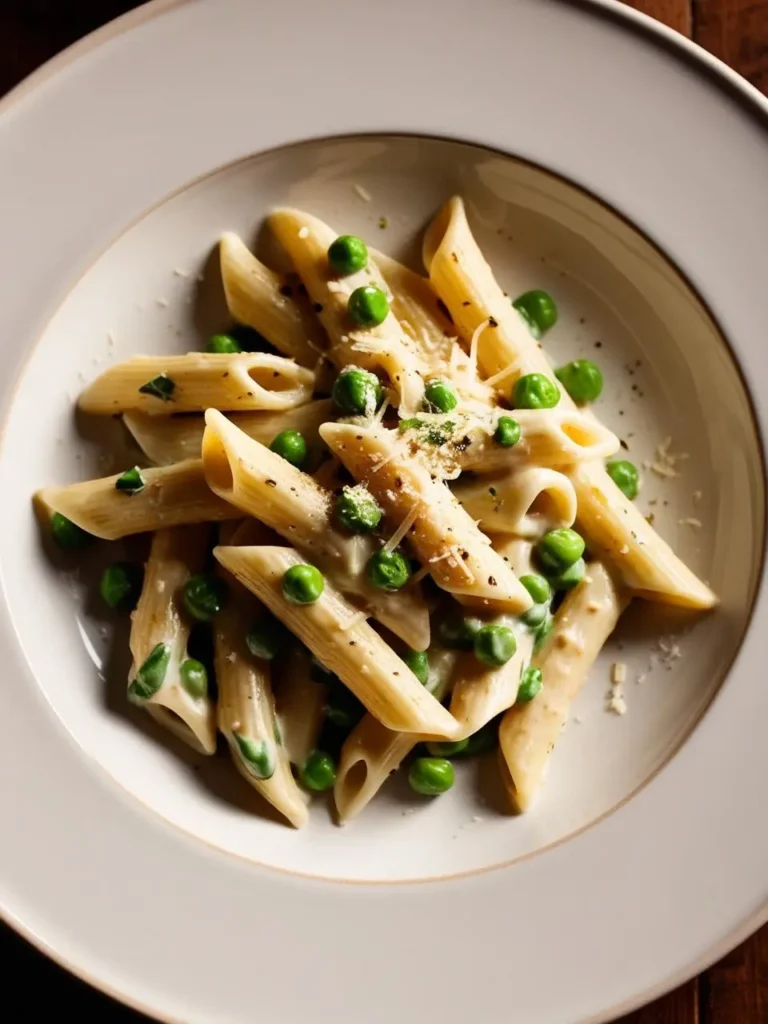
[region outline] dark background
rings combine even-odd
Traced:
[[[768,1024],[768,926],[710,970],[655,1003],[627,1017],[616,1024]],[[55,53],[108,21],[140,5],[130,0],[0,0],[0,96]],[[109,1024],[139,1024],[147,1019],[126,1009],[65,973],[0,923],[0,960],[4,1007],[25,1006],[22,1014],[0,1011],[0,1020],[39,1021],[55,1007],[57,1014]],[[700,43],[740,72],[757,87],[768,92],[768,0],[633,0],[630,5],[654,16]]]

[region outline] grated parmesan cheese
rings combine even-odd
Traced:
[[[612,684],[623,684],[626,680],[626,664],[622,662],[616,662],[612,664],[611,675]]]
[[[367,202],[371,202],[372,198],[371,194],[362,185],[358,184],[354,184],[353,189],[362,201]]]
[[[305,225],[300,228],[298,232],[298,237],[301,239],[306,239],[309,235],[309,228]]]
[[[689,526],[693,528],[701,528],[703,524],[699,519],[692,517],[688,517],[684,518],[678,519],[678,525],[684,525]]]
[[[396,549],[408,532],[418,517],[421,506],[420,499],[411,509],[393,535],[384,545],[383,551],[390,552]]]
[[[519,367],[519,361],[515,360],[509,364],[503,369],[485,380],[485,384],[490,387],[494,387],[499,383],[517,371]]]

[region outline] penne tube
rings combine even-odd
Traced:
[[[283,661],[276,689],[277,710],[286,751],[291,763],[302,768],[311,752],[316,749],[323,724],[327,694],[327,687],[312,678],[311,660],[305,649],[297,645],[291,650]]]
[[[298,274],[308,291],[331,342],[328,356],[339,367],[354,365],[370,371],[382,371],[388,376],[391,387],[403,415],[410,415],[419,408],[424,391],[423,378],[429,368],[422,358],[419,347],[404,331],[391,309],[383,323],[373,327],[359,327],[350,319],[347,309],[349,297],[359,287],[373,285],[386,292],[386,283],[371,257],[363,270],[344,277],[335,276],[329,265],[327,251],[338,235],[332,228],[317,218],[297,210],[280,208],[269,217],[270,226],[291,259]]]
[[[282,593],[282,582],[286,571],[293,566],[303,564],[302,558],[294,549],[271,547],[216,547],[213,552],[218,561],[250,590],[302,641],[329,670],[336,673],[342,681],[382,723],[392,729],[432,736],[451,738],[457,730],[456,722],[382,638],[365,620],[364,616],[326,579],[322,595],[312,604],[300,606],[289,602]]]
[[[160,530],[154,535],[140,599],[132,618],[130,644],[133,661],[129,677],[128,695],[131,702],[146,709],[159,723],[200,752],[214,754],[216,747],[215,710],[207,689],[207,682],[198,680],[198,686],[194,688],[186,680],[183,667],[186,660],[190,625],[188,618],[180,609],[180,591],[189,576],[203,568],[209,532],[208,526],[197,525]]]
[[[275,703],[272,691],[270,662],[256,657],[249,651],[246,642],[247,630],[264,613],[249,593],[229,577],[228,600],[214,622],[214,650],[216,677],[219,691],[218,710],[218,727],[227,740],[234,764],[244,779],[297,828],[303,827],[308,817],[308,800],[295,781],[275,709]]]
[[[499,729],[500,759],[506,788],[516,810],[526,811],[543,781],[550,756],[569,714],[570,709],[584,682],[590,669],[628,602],[628,593],[617,587],[606,568],[600,562],[591,562],[583,581],[567,595],[555,617],[553,630],[543,648],[533,659],[533,665],[541,670],[544,682],[540,693],[528,703],[512,707],[503,718]]]
[[[439,213],[426,233],[423,250],[424,260],[434,286],[450,312],[459,335],[473,352],[483,376],[508,397],[519,376],[542,372],[560,388],[559,409],[576,410],[573,401],[557,381],[545,353],[498,284],[470,231],[462,199],[454,197]],[[576,491],[579,513],[577,522],[594,552],[614,566],[626,584],[649,599],[701,609],[713,608],[717,601],[711,590],[688,569],[608,476],[603,466],[595,462],[577,464],[568,472]]]
[[[333,496],[311,477],[245,434],[214,409],[206,413],[206,429],[203,445],[203,461],[208,482],[212,490],[223,499],[269,526],[311,558],[334,579],[341,591],[361,598],[367,611],[412,647],[423,651],[429,644],[429,616],[419,590],[412,589],[393,594],[371,587],[364,573],[366,562],[376,548],[371,537],[346,535],[336,527],[333,516]]]
[[[577,508],[576,496],[572,483],[563,473],[550,469],[529,466],[509,472],[498,478],[477,478],[466,481],[460,480],[453,488],[453,492],[462,506],[484,532],[493,535],[515,535],[522,538],[537,539],[550,530],[572,526],[576,518]]]
[[[115,487],[122,474],[63,486],[45,488],[35,494],[34,501],[41,513],[49,517],[54,512],[58,512],[87,532],[102,539],[115,540],[129,535],[189,524],[241,518],[242,512],[215,494],[207,484],[201,459],[192,459],[169,466],[139,470],[145,486],[139,492],[129,495]]]
[[[86,413],[109,415],[129,410],[139,410],[155,415],[169,416],[174,413],[202,411],[209,407],[232,411],[263,410],[286,410],[310,402],[315,382],[315,374],[284,357],[263,353],[215,354],[194,352],[175,356],[136,356],[105,371],[81,393],[77,406]]]
[[[468,430],[469,444],[455,456],[461,469],[481,473],[498,473],[517,465],[530,464],[552,468],[570,467],[585,461],[608,458],[621,449],[618,437],[594,419],[578,411],[557,408],[552,410],[517,410],[508,414],[501,410],[493,413],[481,429]],[[519,424],[521,435],[520,440],[514,447],[506,448],[496,443],[493,436],[499,415],[512,416]]]
[[[389,517],[402,528],[405,523],[408,541],[438,585],[462,601],[481,602],[490,609],[520,612],[530,607],[531,599],[510,568],[490,547],[490,543],[440,479],[434,477],[429,468],[419,457],[411,457],[402,446],[396,434],[383,428],[361,428],[350,425],[326,423],[321,429],[321,437],[356,479],[364,483],[375,496]]]
[[[386,727],[371,714],[367,714],[352,731],[344,743],[339,761],[334,789],[334,799],[340,824],[345,823],[361,812],[419,741],[413,734],[394,731]],[[430,654],[430,669],[429,688],[438,700],[442,700],[448,691],[455,657],[453,652],[441,650]]]
[[[283,354],[294,359],[303,367],[314,368],[323,352],[328,348],[328,339],[308,304],[300,302],[284,279],[259,261],[236,234],[228,232],[221,237],[219,245],[220,266],[227,306],[234,320],[258,331]]]
[[[202,415],[188,415],[160,417],[137,411],[123,414],[123,422],[150,461],[157,465],[166,465],[192,458],[200,458],[205,422]],[[323,448],[318,433],[319,425],[332,417],[332,401],[328,399],[310,401],[305,405],[283,411],[235,413],[227,417],[247,435],[268,446],[277,435],[286,430],[295,430],[301,433],[307,443],[311,459],[317,460]]]

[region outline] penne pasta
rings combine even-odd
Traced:
[[[192,458],[200,458],[205,422],[202,415],[188,415],[160,417],[136,411],[123,414],[124,423],[149,460],[158,465],[166,465]],[[268,446],[278,434],[286,430],[299,430],[307,443],[311,459],[316,460],[323,448],[318,435],[319,426],[332,415],[332,401],[323,398],[292,409],[275,412],[232,413],[228,418],[246,434]]]
[[[282,353],[305,367],[314,368],[322,354],[328,347],[328,339],[308,305],[300,302],[284,279],[259,261],[236,234],[229,232],[220,237],[219,249],[221,274],[228,309],[235,320],[258,331]]]
[[[190,353],[178,356],[137,356],[109,368],[82,392],[77,405],[83,412],[106,415],[132,410],[167,416],[174,413],[202,411],[209,407],[232,411],[263,410],[287,410],[310,402],[316,377],[311,371],[284,357],[263,353],[220,354]]]
[[[449,714],[418,680],[382,637],[372,629],[354,606],[326,580],[322,596],[312,604],[297,606],[283,596],[282,581],[287,569],[302,564],[302,557],[293,549],[270,547],[216,547],[213,553],[218,561],[260,599],[315,655],[329,670],[336,673],[342,681],[382,723],[393,729],[425,735],[451,738],[457,731],[456,723]]]
[[[425,235],[423,255],[432,282],[450,312],[460,337],[471,346],[471,353],[486,380],[492,381],[507,398],[516,380],[524,374],[543,373],[560,388],[559,409],[574,410],[575,405],[555,377],[545,353],[501,289],[471,233],[462,200],[454,197],[439,213]],[[702,609],[712,608],[717,601],[712,591],[691,572],[656,533],[633,504],[626,498],[598,462],[578,464],[569,473],[576,492],[579,510],[577,522],[597,554],[615,567],[626,584],[650,599]]]
[[[369,584],[364,573],[366,562],[375,549],[371,537],[345,535],[334,524],[332,495],[309,476],[246,435],[215,410],[209,410],[206,416],[206,429],[203,445],[203,461],[207,480],[212,490],[223,499],[267,525],[314,560],[325,571],[331,574],[342,592],[361,598],[367,611],[412,647],[421,651],[429,645],[429,616],[419,591],[414,589],[395,594],[376,589]]]
[[[215,671],[219,691],[218,710],[218,727],[227,740],[234,763],[244,779],[297,828],[305,825],[308,815],[308,800],[292,776],[288,753],[277,716],[272,692],[270,662],[253,656],[246,645],[247,631],[263,612],[248,592],[228,576],[229,593],[226,605],[216,618],[214,628]]]
[[[327,256],[328,248],[338,235],[329,226],[317,218],[297,210],[279,209],[270,216],[269,225],[289,255],[298,274],[308,291],[331,342],[328,357],[339,367],[354,365],[372,371],[382,371],[388,376],[394,398],[403,415],[409,415],[419,408],[424,391],[423,378],[428,369],[419,348],[403,330],[394,313],[390,311],[383,322],[373,327],[358,327],[351,321],[347,309],[349,297],[359,287],[373,285],[386,291],[386,284],[371,258],[363,270],[340,278],[332,273]]]
[[[129,495],[116,487],[122,474],[58,487],[47,487],[36,493],[34,500],[42,515],[48,518],[56,511],[87,532],[102,539],[115,540],[129,535],[189,524],[241,518],[242,513],[211,490],[206,482],[202,460],[198,458],[163,467],[139,470],[144,485],[140,491]]]
[[[303,766],[310,754],[317,746],[324,719],[327,688],[312,678],[311,660],[305,649],[295,646],[286,656],[277,682],[276,693],[277,710],[286,751],[291,763],[299,767]]]
[[[515,535],[522,538],[535,539],[550,530],[572,526],[578,513],[574,488],[567,476],[555,470],[528,466],[494,478],[477,478],[455,484],[452,491],[462,506],[483,531],[492,535]]]
[[[554,628],[542,650],[534,657],[533,665],[542,671],[544,687],[534,700],[511,708],[503,718],[499,729],[500,759],[506,788],[516,810],[526,811],[543,781],[549,759],[575,699],[594,661],[617,622],[629,599],[628,594],[617,587],[606,568],[600,562],[591,562],[583,582],[567,595],[555,618]]]
[[[160,530],[154,535],[140,599],[132,618],[130,645],[133,661],[129,678],[128,695],[131,702],[146,709],[158,722],[196,749],[207,754],[214,754],[216,747],[215,712],[205,684],[199,680],[194,688],[186,679],[185,670],[190,624],[187,616],[180,610],[180,590],[191,574],[202,569],[210,530],[205,526],[187,526]]]
[[[334,799],[340,823],[344,823],[359,814],[418,743],[419,738],[410,733],[398,732],[387,728],[371,714],[367,714],[350,733],[342,749],[334,790]],[[438,700],[442,700],[448,691],[455,657],[452,651],[437,651],[430,654],[430,668],[429,689]]]
[[[408,456],[394,432],[379,428],[361,428],[350,425],[328,423],[321,428],[321,437],[357,480],[365,484],[397,526],[408,524],[407,539],[438,585],[462,601],[481,602],[489,608],[519,612],[530,607],[531,599],[510,568],[492,549],[488,540],[440,480],[433,477],[428,466],[418,458]]]

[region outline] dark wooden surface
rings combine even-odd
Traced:
[[[628,1016],[616,1024],[768,1024],[768,926],[705,973],[660,1000]],[[105,22],[138,5],[130,0],[0,0],[0,96],[58,51]],[[768,93],[768,0],[633,0],[632,5],[690,36],[741,73],[757,87]],[[13,1016],[17,1021],[37,1021],[51,1008],[79,1019],[94,1019],[109,1024],[137,1024],[144,1019],[99,994],[54,965],[0,924],[0,960],[5,1006],[25,1005],[24,1016]]]

